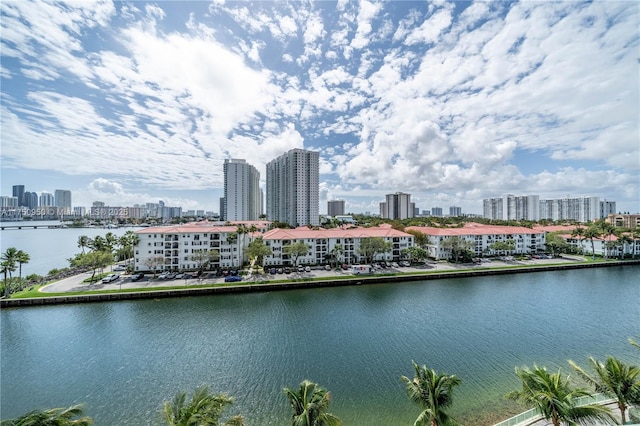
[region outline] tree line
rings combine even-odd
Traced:
[[[504,396],[534,409],[554,425],[587,425],[599,421],[617,424],[608,406],[593,404],[578,405],[578,398],[594,396],[589,389],[573,385],[568,375],[563,374],[561,370],[550,372],[545,368],[534,365],[533,368],[516,368],[515,372],[521,381],[523,387]],[[454,402],[452,390],[462,382],[457,376],[438,372],[423,365],[412,362],[414,371],[413,377],[401,376],[409,399],[421,407],[421,411],[414,422],[414,426],[460,426],[459,422],[447,413]],[[626,424],[628,410],[633,406],[640,407],[640,367],[626,364],[614,357],[608,356],[604,362],[589,357],[590,372],[571,361],[568,362],[582,380],[592,387],[595,392],[603,394],[616,401],[622,424]],[[213,394],[206,385],[196,388],[189,399],[186,392],[178,392],[173,399],[163,403],[160,416],[168,426],[244,426],[245,420],[242,415],[234,415],[223,422],[223,413],[235,400],[225,394]],[[284,388],[283,392],[291,408],[290,425],[295,426],[342,426],[342,421],[328,410],[332,396],[328,390],[309,380],[305,380],[296,388]],[[93,419],[83,416],[82,406],[76,405],[68,408],[32,411],[16,419],[1,421],[1,426],[62,426],[73,425],[88,426],[93,424]],[[640,349],[640,344],[629,338],[630,343]]]

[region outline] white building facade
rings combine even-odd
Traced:
[[[409,234],[393,229],[389,226],[367,228],[355,228],[343,230],[337,228],[316,230],[307,228],[285,229],[273,229],[264,234],[263,241],[272,249],[272,255],[264,257],[264,266],[282,266],[293,265],[293,260],[284,253],[284,246],[297,242],[304,242],[309,248],[307,255],[299,257],[297,261],[297,265],[320,265],[327,264],[332,253],[336,253],[338,263],[357,264],[366,261],[359,253],[361,241],[367,238],[377,237],[392,243],[392,249],[388,252],[378,254],[373,261],[390,261],[402,259],[403,250],[413,246],[413,236]],[[333,250],[339,245],[339,253]]]
[[[134,250],[134,269],[139,272],[160,271],[194,271],[200,268],[198,258],[200,252],[215,250],[219,256],[212,260],[207,269],[228,268],[236,268],[242,265],[244,257],[244,250],[250,238],[248,233],[237,234],[238,227],[231,225],[213,225],[206,222],[175,226],[167,226],[151,227],[136,231],[139,241]]]
[[[224,163],[224,201],[222,214],[225,220],[230,221],[236,221],[257,220],[262,213],[262,193],[259,186],[260,175],[256,168],[245,161],[241,159],[227,159]]]
[[[556,221],[563,220],[571,220],[579,222],[591,222],[607,216],[601,216],[601,203],[599,197],[587,197],[567,197],[559,199],[549,199],[540,201],[540,219],[548,219]],[[608,204],[607,209],[613,208],[615,211],[615,202],[607,202],[614,205]],[[605,209],[603,205],[602,209],[603,213]]]
[[[536,221],[540,219],[540,201],[538,195],[530,195],[518,196],[510,194],[502,197],[483,199],[483,217],[492,220],[527,220]]]
[[[300,149],[293,149],[273,160],[266,165],[266,212],[268,220],[284,222],[294,227],[308,225],[319,226],[319,153]]]
[[[430,238],[426,248],[430,257],[439,260],[446,260],[452,257],[451,249],[447,247],[446,241],[454,237],[468,242],[470,249],[476,257],[489,256],[500,254],[527,254],[545,251],[545,231],[516,226],[503,226],[483,225],[475,223],[467,223],[463,228],[440,228],[413,226],[405,229],[421,232]],[[507,252],[494,250],[491,246],[498,242],[506,242],[510,240],[515,243],[514,250]]]

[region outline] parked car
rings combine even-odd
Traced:
[[[308,266],[306,266],[304,270],[305,270],[305,272],[309,273],[311,272],[311,268]]]
[[[166,279],[175,279],[177,275],[177,273],[176,272],[172,272],[170,273],[169,273]]]
[[[405,267],[409,267],[411,265],[409,261],[402,261],[398,263],[400,264],[398,265]]]
[[[122,265],[116,265],[118,266],[114,267],[113,271],[125,271],[126,269],[126,267]]]
[[[342,264],[341,267],[343,270],[347,270],[349,269],[349,265],[345,264]]]
[[[329,265],[325,265],[324,268],[326,271],[330,271],[331,270],[331,266]]]
[[[287,267],[284,268],[284,273],[286,274],[290,274],[291,272],[291,268]]]
[[[188,274],[182,273],[178,273],[177,275],[176,273],[175,279],[184,279],[188,278],[187,275]]]
[[[277,271],[278,274],[282,274],[284,272],[283,269],[284,268],[278,268]]]
[[[109,283],[114,281],[118,279],[119,277],[119,275],[115,274],[110,274],[102,279],[102,282],[105,283]]]
[[[165,272],[161,273],[158,277],[158,279],[167,279],[167,278],[169,274],[169,272]]]
[[[300,272],[304,272],[304,266],[300,265],[297,267],[297,271]]]
[[[242,277],[237,275],[230,275],[225,277],[225,282],[237,282],[242,281]]]
[[[397,268],[399,267],[399,264],[397,262],[393,262],[392,265],[392,267]]]
[[[145,274],[143,273],[139,273],[132,276],[131,281],[138,281],[144,278]]]
[[[275,275],[277,271],[276,268],[271,268],[269,271],[269,272],[271,275]]]

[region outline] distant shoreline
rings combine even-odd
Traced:
[[[5,308],[49,305],[57,304],[108,302],[112,301],[167,298],[174,297],[188,297],[208,295],[289,290],[294,289],[351,286],[418,281],[425,281],[452,278],[466,278],[484,276],[527,273],[577,269],[624,266],[640,266],[640,259],[635,260],[611,261],[599,263],[591,263],[575,262],[558,265],[520,266],[505,268],[491,268],[472,270],[418,273],[395,275],[371,276],[355,276],[341,279],[329,278],[315,281],[305,280],[294,280],[278,283],[258,283],[220,286],[215,284],[205,287],[177,289],[146,289],[139,291],[93,293],[91,294],[29,298],[5,299],[0,300],[0,307]]]

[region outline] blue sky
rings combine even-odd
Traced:
[[[466,213],[481,213],[483,197],[536,194],[542,198],[589,195],[615,200],[620,211],[640,212],[640,90],[639,86],[640,4],[632,1],[582,2],[472,2],[370,1],[271,2],[263,1],[131,2],[89,1],[62,3],[2,0],[1,4],[1,195],[11,195],[11,185],[23,184],[32,192],[72,189],[74,206],[90,206],[96,199],[115,206],[164,200],[168,205],[217,211],[223,183],[222,166],[225,158],[243,158],[258,168],[264,185],[265,164],[292,147],[320,151],[321,213],[326,211],[326,199],[345,199],[348,212],[377,212],[385,193],[409,192],[419,208],[461,206]]]

